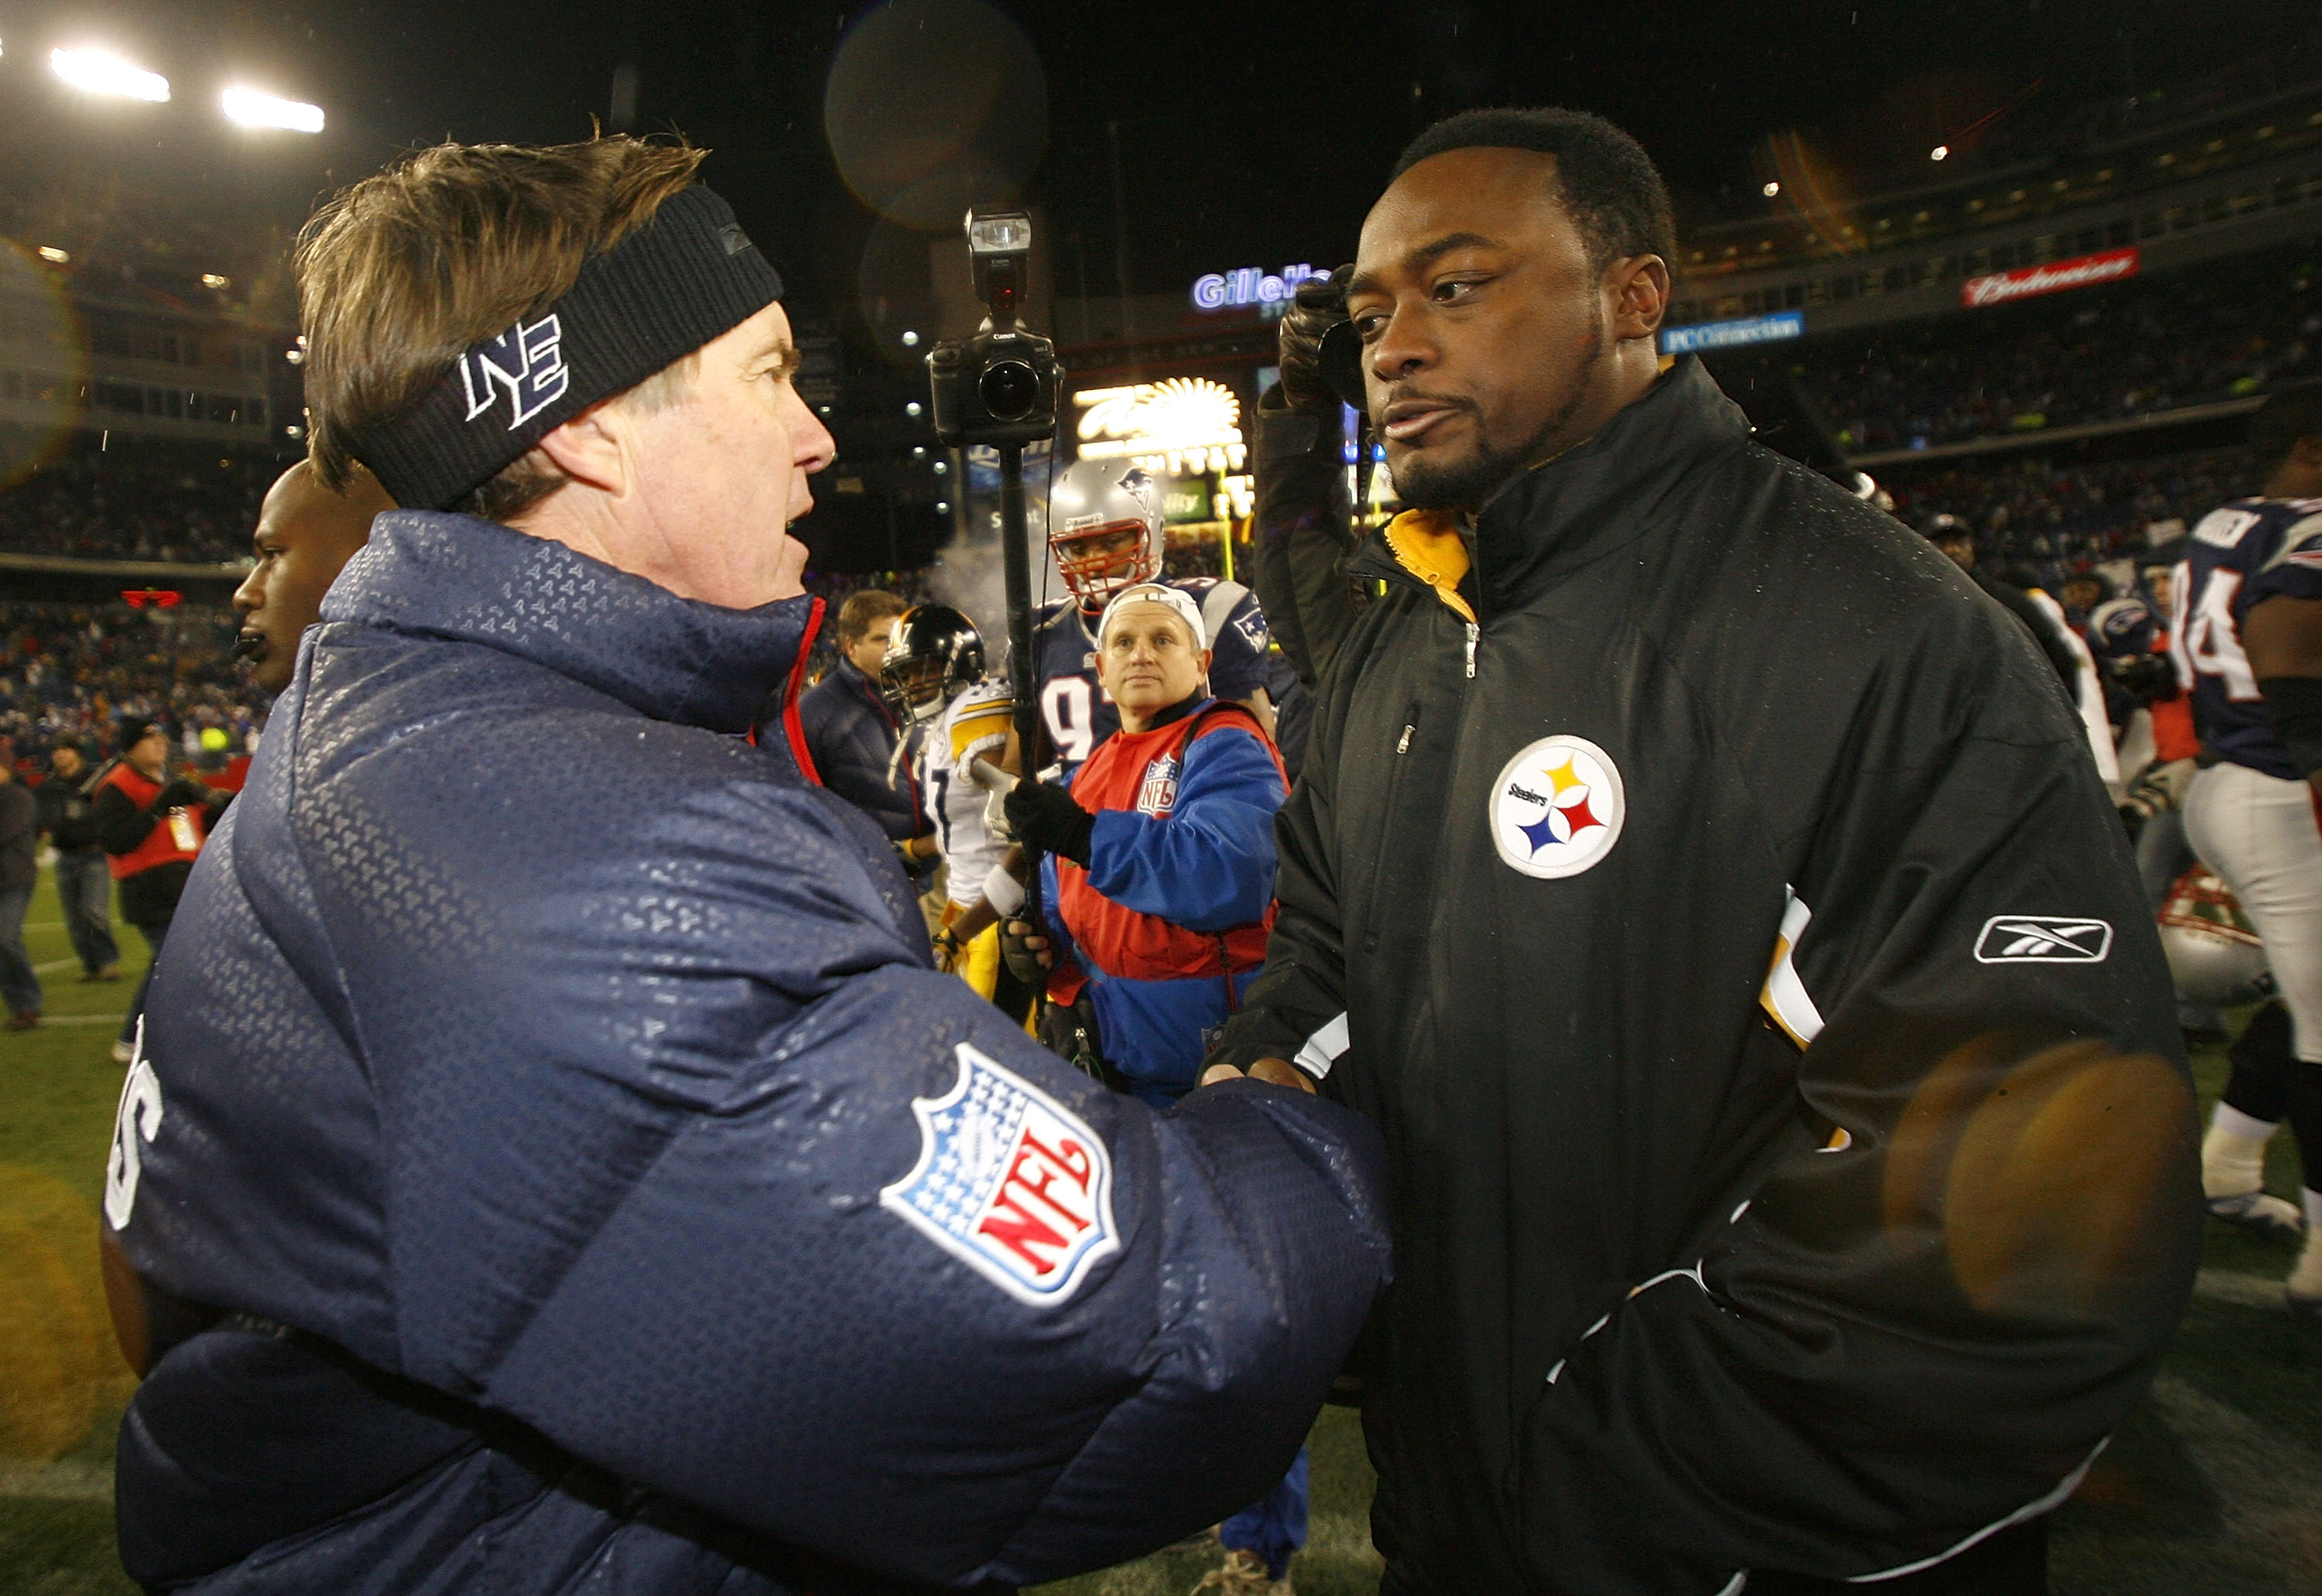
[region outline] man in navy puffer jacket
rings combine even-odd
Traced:
[[[1239,1081],[1157,1114],[1064,1067],[930,962],[915,904],[878,828],[803,777],[795,758],[797,670],[820,617],[785,532],[831,444],[794,394],[778,283],[720,200],[690,182],[697,152],[610,140],[554,150],[430,150],[335,201],[301,248],[318,475],[361,458],[401,504],[334,586],[250,775],[186,891],[123,1098],[104,1199],[108,1282],[125,1352],[148,1375],[122,1424],[117,1482],[123,1562],[147,1589],[224,1592],[754,1592],[1007,1589],[1138,1555],[1252,1500],[1288,1463],[1387,1272],[1376,1138],[1349,1114],[1312,1096]]]

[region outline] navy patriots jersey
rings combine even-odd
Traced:
[[[1034,662],[1040,707],[1047,734],[1068,776],[1096,747],[1120,729],[1118,711],[1097,680],[1094,628],[1074,600],[1067,599],[1044,607],[1034,630]],[[1269,637],[1264,616],[1254,595],[1241,584],[1208,578],[1169,580],[1165,585],[1187,594],[1200,607],[1213,654],[1209,680],[1211,694],[1222,699],[1247,700],[1266,686]]]
[[[2303,779],[2265,722],[2263,697],[2241,642],[2242,625],[2250,608],[2263,599],[2278,595],[2322,599],[2322,499],[2272,500],[2248,497],[2228,503],[2198,523],[2188,543],[2188,559],[2176,568],[2171,646],[2180,679],[2190,689],[2197,726],[2205,747],[2224,758],[2286,780]]]

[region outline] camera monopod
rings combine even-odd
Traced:
[[[1033,617],[1022,461],[1024,445],[1054,435],[1060,374],[1051,342],[1020,326],[1018,315],[1028,287],[1031,225],[1027,212],[974,209],[964,223],[976,292],[989,313],[973,338],[941,342],[928,354],[934,427],[942,442],[953,447],[992,446],[999,452],[1003,567],[1010,643],[1010,678],[1022,769],[1037,770],[1038,709],[1032,642]]]

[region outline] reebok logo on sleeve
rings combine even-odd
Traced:
[[[2025,915],[2001,915],[1986,921],[1973,952],[1976,961],[1982,963],[2023,962],[2098,963],[2107,959],[2114,928],[2104,920]]]

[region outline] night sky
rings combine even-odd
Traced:
[[[327,187],[361,176],[400,148],[439,140],[546,141],[586,136],[592,114],[617,126],[616,68],[632,65],[634,129],[680,132],[717,151],[707,172],[773,252],[838,310],[861,292],[864,256],[958,214],[958,186],[1020,189],[1046,210],[1060,290],[1111,294],[1122,256],[1138,291],[1174,290],[1206,269],[1341,258],[1399,145],[1432,118],[1474,104],[1559,103],[1595,109],[1635,132],[1661,164],[1687,214],[1746,214],[1769,136],[1798,128],[1864,188],[1910,177],[1930,144],[2024,137],[2090,99],[2153,92],[2253,58],[2311,61],[2315,9],[2301,4],[2012,0],[1836,5],[1785,0],[1702,6],[1199,5],[1108,0],[893,0],[882,34],[877,6],[715,0],[665,5],[594,0],[357,0],[328,5],[226,0],[119,0],[82,5],[0,3],[0,117],[18,149],[32,122],[87,160],[116,149],[126,170],[184,171],[191,192],[258,191],[290,220]],[[173,78],[176,104],[99,114],[62,101],[43,69],[51,43],[102,42]],[[333,126],[319,141],[221,132],[212,106],[230,75],[325,105]],[[842,181],[826,132],[826,87],[855,85],[831,127],[846,123],[883,218]]]

